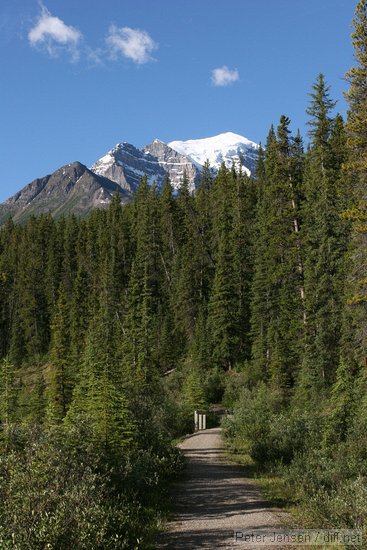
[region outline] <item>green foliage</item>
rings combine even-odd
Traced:
[[[299,382],[308,394],[323,391],[335,381],[336,370],[340,357],[341,328],[343,315],[344,265],[344,258],[349,237],[348,227],[341,215],[347,201],[345,185],[341,172],[341,162],[338,156],[338,144],[343,141],[345,133],[340,117],[331,118],[330,113],[336,103],[329,98],[329,89],[321,73],[313,87],[310,105],[306,112],[312,117],[309,123],[311,142],[307,154],[304,181],[303,225],[302,230],[303,240],[305,301],[305,311],[307,322],[305,329],[305,350]]]
[[[347,147],[348,155],[346,165],[347,173],[351,181],[351,201],[344,215],[352,222],[352,236],[349,248],[349,264],[347,282],[347,295],[349,307],[349,318],[352,326],[354,344],[350,349],[349,359],[364,362],[367,337],[366,328],[366,297],[367,293],[366,274],[366,231],[367,209],[365,191],[367,179],[367,114],[366,83],[365,76],[367,68],[367,39],[366,35],[367,13],[367,4],[365,0],[360,0],[357,5],[353,22],[354,28],[352,39],[357,64],[347,72],[346,77],[350,85],[346,95],[349,106],[348,117],[346,125],[347,135]]]
[[[357,460],[355,444],[349,445],[343,445],[331,456],[319,449],[311,449],[306,455],[301,455],[293,461],[286,474],[287,480],[293,491],[294,500],[300,504],[304,522],[308,525],[312,526],[316,524],[321,527],[333,528],[361,529],[365,537],[367,516],[366,499],[366,470],[361,461]]]
[[[253,359],[249,375],[255,382],[259,380],[270,381],[274,388],[280,388],[285,398],[289,397],[289,390],[294,385],[296,370],[300,355],[300,340],[304,318],[303,291],[303,272],[300,254],[300,244],[299,223],[300,207],[299,202],[301,194],[300,165],[302,158],[301,143],[293,147],[289,128],[290,120],[283,115],[280,120],[276,136],[272,127],[269,133],[267,144],[258,205],[256,235],[255,262],[252,290],[251,315],[252,353]]]
[[[162,480],[167,478],[176,469],[172,453],[159,458],[147,453],[140,453],[135,457],[127,455],[121,457],[119,466],[112,469],[106,466],[104,457],[90,443],[89,424],[81,421],[78,426],[66,436],[60,429],[44,432],[34,429],[20,432],[17,428],[11,439],[11,447],[8,453],[0,455],[0,490],[2,505],[0,513],[0,542],[2,548],[22,548],[87,549],[131,549],[144,547],[154,528],[154,515],[150,507],[153,502],[146,497],[147,490],[151,495],[162,490]],[[132,459],[137,463],[132,468]]]
[[[185,383],[183,389],[183,397],[184,403],[190,411],[191,409],[192,415],[194,410],[199,409],[205,409],[206,405],[205,394],[203,386],[203,381],[198,370],[194,368],[190,368],[187,374],[185,379]]]
[[[263,382],[251,391],[246,388],[242,391],[235,405],[233,417],[225,419],[224,426],[225,432],[230,441],[232,447],[238,451],[247,453],[258,463],[271,465],[273,468],[276,463],[289,464],[293,458],[313,443],[317,442],[320,436],[320,417],[316,412],[294,409],[283,409],[281,393],[272,393]]]
[[[15,382],[15,371],[14,367],[7,357],[0,362],[0,441],[3,440],[6,446],[10,427],[15,419],[16,406],[17,390]]]

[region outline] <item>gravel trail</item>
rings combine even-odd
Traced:
[[[199,432],[187,438],[179,445],[186,459],[185,473],[182,480],[173,487],[176,514],[174,519],[168,523],[166,532],[162,534],[158,548],[170,550],[225,549],[239,549],[250,548],[279,550],[281,546],[261,546],[234,542],[234,530],[270,529],[279,527],[285,515],[263,500],[254,480],[243,478],[243,470],[238,466],[226,463],[220,428],[214,428]]]

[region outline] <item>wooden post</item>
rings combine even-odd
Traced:
[[[201,429],[206,430],[206,414],[203,414],[203,428]]]
[[[203,415],[201,414],[199,414],[199,430],[202,430],[203,429],[202,424],[203,426]]]
[[[195,431],[198,431],[199,429],[199,421],[198,416],[199,416],[197,411],[195,409],[194,416],[194,427]]]

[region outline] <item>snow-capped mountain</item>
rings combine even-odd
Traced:
[[[0,225],[10,216],[17,220],[22,221],[31,215],[50,212],[55,216],[71,213],[84,215],[94,208],[106,208],[110,203],[114,193],[119,193],[123,202],[130,201],[132,194],[137,190],[141,176],[147,176],[149,184],[155,182],[159,190],[168,176],[175,191],[179,190],[185,172],[188,179],[190,191],[194,192],[204,165],[208,160],[211,167],[216,172],[223,161],[229,169],[234,162],[241,165],[248,174],[254,173],[258,147],[257,144],[240,135],[228,132],[209,138],[184,141],[173,141],[167,144],[157,139],[150,144],[140,149],[126,142],[118,144],[94,163],[90,169],[78,162],[71,163],[60,168],[53,173],[33,181],[0,206]]]
[[[92,165],[91,171],[99,175],[110,179],[127,191],[134,192],[137,188],[141,176],[146,175],[150,184],[155,181],[158,188],[160,188],[166,176],[169,176],[173,188],[177,191],[180,187],[185,172],[189,182],[189,187],[192,192],[196,187],[204,164],[208,161],[214,172],[218,170],[223,161],[229,169],[233,163],[241,166],[250,175],[255,169],[258,145],[244,137],[234,133],[229,132],[208,138],[184,141],[173,141],[167,144],[158,139],[141,149],[125,142],[117,145]]]
[[[237,164],[242,164],[244,169],[249,175],[254,172],[255,168],[258,148],[257,144],[240,135],[231,132],[227,132],[211,137],[207,138],[183,141],[172,141],[167,145],[188,158],[198,166],[202,167],[208,160],[211,167],[218,170],[223,161],[229,169],[234,161]]]

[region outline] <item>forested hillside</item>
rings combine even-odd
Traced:
[[[32,217],[21,225],[9,220],[0,229],[0,404],[1,431],[0,480],[0,544],[2,548],[144,548],[160,521],[167,482],[180,469],[180,459],[171,441],[192,429],[192,410],[222,402],[235,411],[224,427],[233,449],[246,452],[259,463],[276,466],[293,491],[294,499],[305,508],[310,525],[333,527],[364,527],[367,523],[366,286],[367,88],[367,1],[361,0],[357,7],[353,38],[357,64],[347,75],[350,112],[346,123],[337,112],[325,77],[320,73],[310,91],[308,147],[285,115],[270,130],[265,145],[260,148],[255,178],[248,177],[244,171],[223,166],[214,178],[207,164],[195,193],[191,195],[185,178],[177,196],[166,178],[161,194],[143,178],[131,204],[122,205],[117,194],[107,210],[96,210],[84,219],[71,216],[55,220],[50,216]]]

